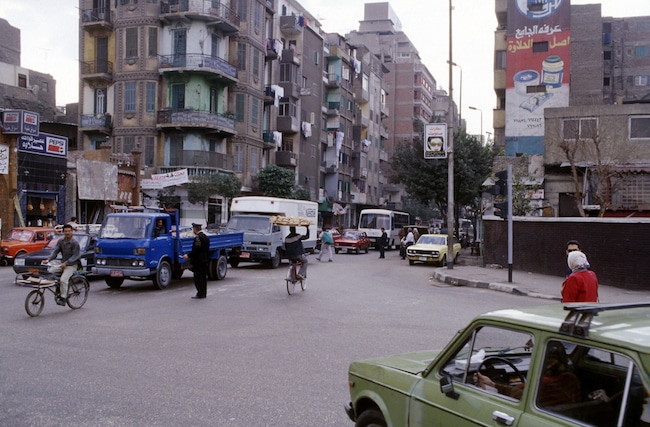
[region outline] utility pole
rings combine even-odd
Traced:
[[[454,258],[453,254],[454,234],[454,214],[455,210],[454,197],[454,146],[453,142],[454,130],[453,105],[453,75],[452,34],[452,0],[449,0],[449,57],[448,61],[449,77],[449,100],[447,124],[448,126],[448,192],[447,215],[447,241],[448,245],[447,268],[453,269]]]

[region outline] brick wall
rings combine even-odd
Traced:
[[[558,276],[558,286],[560,285],[567,267],[565,250],[567,241],[573,239],[578,240],[601,284],[627,289],[650,289],[650,220],[638,219],[566,218],[519,218],[513,220],[513,269],[517,270]],[[483,254],[483,264],[499,264],[506,268],[508,264],[507,221],[484,217]]]

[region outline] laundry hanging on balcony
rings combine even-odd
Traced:
[[[278,149],[281,149],[282,147],[282,133],[278,131],[274,131],[273,134],[273,139]]]
[[[302,122],[302,124],[301,126],[303,135],[307,140],[310,136],[311,138],[312,131],[311,127],[311,123],[307,122]]]

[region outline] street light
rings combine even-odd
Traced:
[[[481,126],[480,141],[482,145],[483,143],[483,117],[482,110],[478,108],[471,106],[469,106],[469,109],[479,111],[481,115]]]
[[[459,127],[462,126],[462,98],[463,78],[462,67],[456,63],[452,61],[450,62],[448,59],[447,64],[458,67],[460,70],[460,79],[459,100]]]

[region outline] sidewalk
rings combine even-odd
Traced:
[[[521,271],[512,271],[512,282],[508,282],[508,269],[491,268],[465,264],[461,257],[461,263],[450,269],[443,267],[437,268],[433,274],[433,278],[448,285],[480,288],[509,293],[528,297],[544,299],[557,302],[561,301],[560,292],[564,277],[546,275]],[[605,303],[640,302],[650,302],[650,290],[627,290],[609,286],[599,285],[599,301]]]

